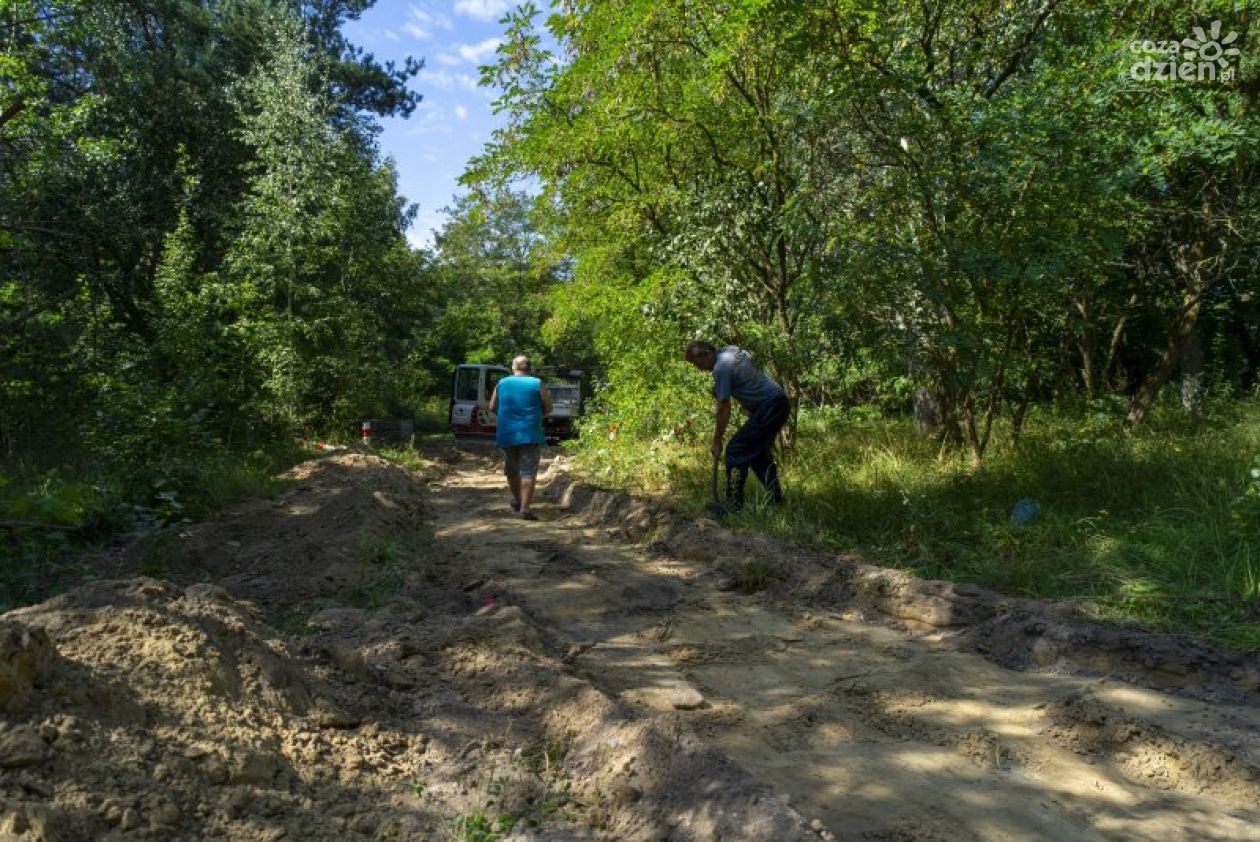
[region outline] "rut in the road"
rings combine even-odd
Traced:
[[[1211,702],[1144,688],[1114,678],[1014,672],[948,644],[962,632],[910,631],[862,614],[808,611],[721,589],[730,567],[730,534],[713,526],[714,543],[633,544],[620,539],[625,499],[601,494],[583,517],[559,506],[539,508],[543,521],[527,524],[511,518],[492,460],[450,476],[433,497],[436,538],[488,582],[498,598],[518,605],[566,651],[576,673],[644,715],[676,717],[762,781],[787,794],[797,809],[848,839],[1260,839],[1255,753],[1260,716],[1245,700]],[[684,714],[674,710],[680,688],[699,690],[706,703]]]

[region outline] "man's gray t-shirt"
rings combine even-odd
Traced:
[[[784,394],[783,389],[772,379],[754,366],[750,353],[735,346],[726,346],[718,351],[712,371],[714,382],[713,396],[720,402],[734,397],[748,413],[753,413],[763,401]]]

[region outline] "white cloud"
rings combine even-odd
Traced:
[[[450,17],[446,14],[430,11],[416,4],[409,5],[407,21],[401,27],[416,40],[424,41],[432,38],[436,30],[443,30],[450,31],[454,29],[454,24]]]
[[[455,7],[456,13],[465,15],[482,20],[497,20],[506,12],[510,4],[507,0],[457,0]]]
[[[480,66],[489,62],[502,42],[498,37],[492,37],[475,44],[457,44],[452,46],[451,50],[437,54],[436,59],[439,64],[449,67],[458,67],[468,64]],[[473,86],[476,86],[473,79]]]
[[[452,50],[441,54],[437,58],[439,63],[449,66],[458,66],[464,63],[478,65],[485,64],[495,53],[502,41],[499,37],[489,37],[475,44],[461,44],[453,45]]]
[[[467,108],[461,104],[457,104],[454,109],[455,116],[462,121],[467,119],[468,115]]]
[[[427,67],[421,71],[419,78],[419,84],[421,88],[428,86],[442,90],[453,90],[455,86],[455,77],[450,73],[444,70],[430,70]]]
[[[420,73],[419,82],[422,89],[426,86],[445,91],[461,90],[471,92],[476,91],[479,87],[477,78],[469,73],[455,73],[442,69],[431,69],[427,67]]]
[[[461,45],[458,49],[459,55],[470,63],[481,64],[493,55],[503,41],[497,37],[490,37],[474,45]]]

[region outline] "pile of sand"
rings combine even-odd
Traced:
[[[566,667],[547,631],[513,603],[512,596],[468,575],[426,537],[423,478],[373,456],[351,453],[304,464],[290,473],[297,487],[276,500],[254,502],[186,530],[163,555],[168,581],[145,577],[90,583],[51,600],[0,616],[0,837],[26,840],[171,839],[435,839],[463,833],[471,838],[792,839],[813,836],[781,798],[696,740],[678,719],[636,719]]]
[[[255,612],[214,585],[193,585],[184,591],[161,581],[145,578],[89,585],[34,607],[11,612],[0,619],[0,663],[7,676],[6,710],[0,724],[0,793],[4,806],[0,834],[36,839],[100,839],[119,831],[141,838],[218,837],[265,839],[318,837],[339,829],[397,831],[396,838],[409,838],[418,825],[403,800],[423,746],[419,735],[390,727],[359,727],[365,713],[351,695],[320,677],[327,669],[298,655],[293,644],[262,623]],[[350,828],[351,819],[370,824]]]
[[[300,464],[280,477],[295,483],[295,488],[275,499],[248,503],[207,522],[187,528],[162,552],[164,569],[171,579],[214,581],[234,595],[250,599],[271,610],[330,596],[339,597],[349,590],[370,590],[384,568],[424,546],[424,481],[407,469],[372,455],[352,452]]]

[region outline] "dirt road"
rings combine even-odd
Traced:
[[[1260,839],[1257,782],[1240,762],[1237,776],[1229,775],[1228,740],[1260,740],[1260,719],[1255,708],[1191,700],[1114,680],[1016,672],[940,645],[940,637],[769,606],[758,597],[723,590],[723,570],[707,559],[690,561],[607,538],[607,531],[543,506],[541,523],[522,523],[507,517],[501,478],[486,465],[450,474],[434,497],[437,539],[470,563],[577,655],[573,668],[603,691],[645,715],[672,711],[679,691],[697,690],[705,704],[683,717],[690,728],[841,838],[908,839]]]
[[[512,518],[498,464],[489,456],[441,448],[424,477],[364,454],[344,455],[298,466],[294,489],[277,500],[247,503],[156,548],[139,541],[98,562],[114,577],[0,618],[0,839],[557,839],[1260,840],[1260,666],[1248,659],[1182,642],[1071,623],[1049,609],[1003,601],[968,588],[929,583],[690,519],[568,482],[562,466],[549,456],[537,523]],[[158,577],[126,578],[141,563]],[[766,589],[744,593],[759,571]]]

